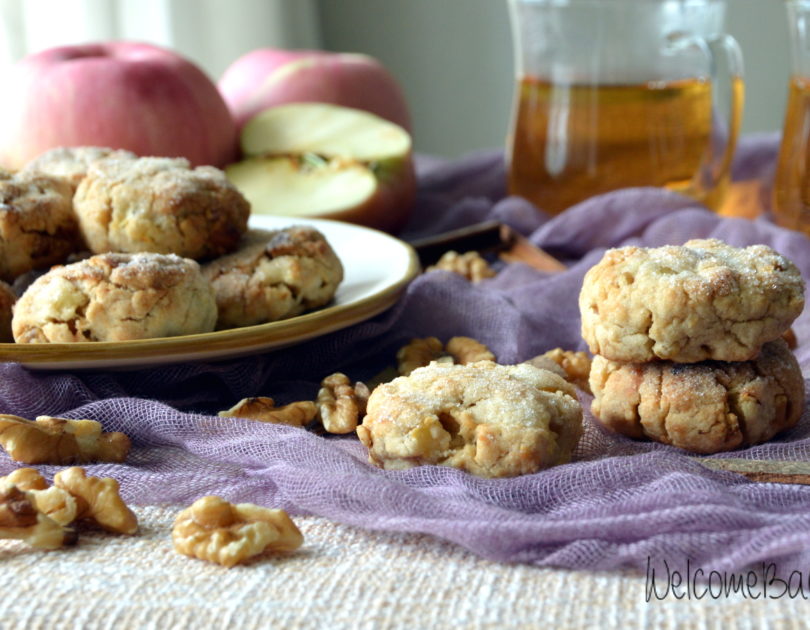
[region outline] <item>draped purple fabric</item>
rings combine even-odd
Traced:
[[[16,364],[0,364],[0,411],[30,418],[43,414],[101,420],[106,430],[121,430],[133,438],[134,450],[125,465],[88,465],[89,473],[117,477],[125,499],[136,504],[187,503],[205,494],[285,508],[293,513],[318,515],[364,528],[428,533],[457,543],[486,558],[583,569],[644,568],[648,557],[673,563],[690,561],[719,570],[736,570],[761,561],[778,561],[781,567],[810,566],[810,486],[753,483],[732,473],[710,471],[680,449],[614,436],[592,420],[584,394],[585,432],[572,463],[515,479],[485,480],[451,468],[428,466],[387,473],[368,464],[364,449],[355,437],[324,437],[299,429],[215,416],[244,396],[271,395],[279,404],[315,397],[320,379],[337,370],[363,381],[393,363],[396,350],[413,336],[471,335],[490,346],[502,364],[521,361],[554,347],[586,349],[579,332],[577,299],[583,275],[607,248],[631,244],[654,246],[700,237],[717,237],[737,246],[764,242],[793,260],[810,279],[810,243],[805,236],[775,226],[765,217],[754,221],[721,218],[680,195],[652,188],[628,189],[593,198],[551,219],[522,199],[506,197],[501,154],[489,151],[450,163],[432,163],[420,169],[420,195],[415,215],[403,238],[422,236],[487,219],[504,221],[570,265],[565,273],[545,274],[518,263],[503,267],[497,277],[474,285],[447,271],[418,276],[397,305],[367,322],[293,347],[239,360],[106,372],[32,372]],[[780,460],[810,459],[810,418],[805,414],[798,426],[769,443],[722,456]],[[778,139],[770,135],[744,138],[734,168],[735,178],[771,180]],[[806,374],[810,367],[810,317],[806,312],[793,326],[801,343],[796,353]],[[0,451],[0,475],[17,465]],[[41,469],[50,477],[58,468],[44,465]]]

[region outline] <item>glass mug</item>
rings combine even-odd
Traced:
[[[810,0],[788,0],[786,4],[791,47],[791,74],[781,142],[774,183],[773,200],[773,216],[779,224],[810,234],[810,141],[810,31]]]
[[[512,121],[507,146],[509,193],[523,196],[553,215],[593,195],[630,186],[662,186],[691,196],[717,210],[727,187],[742,114],[743,100],[742,55],[735,40],[723,32],[726,0],[509,0],[515,54],[516,82]]]

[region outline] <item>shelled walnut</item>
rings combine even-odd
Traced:
[[[562,371],[561,376],[580,389],[590,394],[589,376],[591,367],[591,358],[584,352],[567,351],[560,348],[555,348],[533,358],[526,362],[538,367],[546,369],[557,367]]]
[[[495,356],[485,345],[472,338],[463,336],[457,336],[450,339],[446,345],[446,351],[454,358],[455,363],[465,365],[481,361],[495,361]]]
[[[49,549],[54,549],[75,541],[75,532],[61,525],[39,511],[31,494],[11,484],[0,485],[0,539],[19,539],[36,548]]]
[[[217,496],[204,496],[177,515],[172,532],[173,543],[176,551],[185,555],[217,563],[229,568],[254,556],[267,551],[288,552],[299,548],[303,543],[303,535],[284,510],[266,508],[250,504],[232,504]]]
[[[345,374],[337,372],[323,379],[316,401],[320,418],[324,428],[328,433],[344,434],[353,432],[365,413],[366,405],[369,395],[369,390],[363,382],[358,382],[353,385]]]
[[[249,397],[241,400],[230,409],[217,413],[221,417],[237,417],[275,424],[284,424],[292,426],[302,427],[312,421],[317,416],[317,408],[314,402],[308,401],[298,401],[276,408],[274,399],[267,397]]]
[[[453,363],[465,365],[480,361],[495,361],[495,355],[483,344],[472,338],[463,336],[457,336],[450,339],[445,347],[437,337],[415,338],[397,352],[398,370],[400,375],[407,376],[415,369],[426,366],[435,361],[442,363]]]
[[[78,502],[70,493],[63,489],[55,486],[48,487],[47,482],[37,470],[32,468],[20,468],[5,476],[0,478],[0,486],[12,485],[28,493],[33,500],[38,511],[61,525],[66,526],[76,520],[78,512]]]
[[[134,534],[138,526],[137,518],[120,497],[118,483],[115,479],[109,478],[88,477],[84,469],[77,467],[72,467],[58,472],[54,477],[54,486],[64,489],[76,499],[77,505],[76,521],[89,521],[108,531],[116,533]]]
[[[436,264],[427,268],[426,271],[439,270],[445,270],[457,273],[471,282],[476,283],[484,279],[493,277],[497,274],[490,266],[488,262],[476,251],[471,251],[461,254],[453,250],[450,250],[443,254]]]
[[[13,460],[28,464],[55,464],[62,465],[95,461],[114,462],[124,462],[132,444],[127,436],[119,432],[102,433],[102,424],[93,420],[78,420],[39,416],[33,421],[9,414],[0,414],[0,444]]]

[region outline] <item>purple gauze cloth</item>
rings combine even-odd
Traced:
[[[486,558],[582,569],[644,568],[648,557],[673,563],[689,561],[708,569],[734,571],[762,561],[778,561],[781,568],[810,566],[810,486],[753,483],[736,474],[710,471],[678,448],[626,439],[603,430],[588,413],[590,399],[584,395],[585,433],[571,464],[512,479],[487,480],[450,468],[425,466],[403,471],[382,471],[367,464],[364,449],[354,437],[326,438],[298,429],[210,415],[246,396],[269,395],[281,403],[315,397],[320,378],[339,369],[363,381],[393,363],[395,350],[412,337],[470,335],[487,344],[503,364],[521,361],[551,348],[586,349],[579,332],[577,298],[584,273],[610,247],[632,244],[655,246],[699,237],[716,237],[738,246],[765,242],[795,261],[806,278],[810,278],[810,241],[766,220],[723,219],[679,195],[652,188],[628,189],[593,198],[550,220],[522,199],[505,197],[503,163],[499,153],[489,152],[421,170],[418,208],[405,236],[419,236],[490,218],[504,221],[571,265],[565,273],[545,274],[519,264],[508,265],[494,278],[474,285],[447,271],[418,276],[395,307],[369,321],[291,348],[244,359],[117,372],[77,373],[31,372],[16,364],[0,364],[0,411],[30,418],[42,414],[95,419],[132,437],[135,447],[125,465],[87,465],[90,474],[118,478],[125,500],[137,504],[188,503],[205,494],[284,508],[295,514],[312,514],[369,529],[428,533],[457,543]],[[721,456],[781,460],[810,459],[810,419],[806,412],[797,427],[770,443]],[[744,138],[734,169],[736,179],[770,178],[779,138],[772,135]],[[810,317],[805,313],[794,326],[801,344],[796,353],[806,374],[810,366]],[[5,453],[0,453],[0,475],[16,467]],[[41,469],[49,478],[58,468],[44,465]]]

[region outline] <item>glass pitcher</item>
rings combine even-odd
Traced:
[[[509,0],[515,55],[516,81],[512,122],[507,143],[508,180],[510,193],[523,196],[553,215],[590,196],[629,186],[662,186],[691,196],[713,208],[719,208],[728,180],[742,114],[744,88],[742,55],[736,41],[723,31],[726,0]]]

